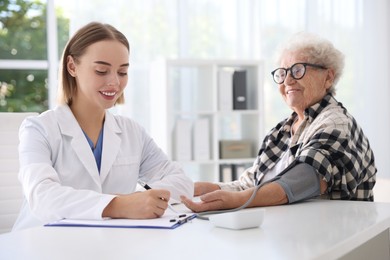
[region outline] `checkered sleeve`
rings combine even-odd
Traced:
[[[311,165],[315,168],[328,184],[328,194],[331,199],[366,200],[373,201],[372,189],[375,183],[375,176],[376,169],[373,165],[373,155],[367,141],[364,137],[360,129],[353,123],[348,133],[334,127],[327,127],[316,133],[306,145],[302,148],[297,160]]]
[[[217,183],[222,190],[233,191],[240,191],[248,189],[252,187],[254,187],[254,174],[249,171],[251,168],[251,167],[247,169],[240,175],[240,176],[238,180],[230,182],[226,182],[226,183],[221,182]]]

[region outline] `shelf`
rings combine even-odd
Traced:
[[[263,62],[258,60],[208,60],[186,59],[170,59],[168,60],[158,60],[152,64],[150,81],[152,85],[151,104],[151,134],[155,141],[167,154],[170,159],[175,160],[182,165],[187,174],[195,181],[219,181],[220,171],[220,166],[228,164],[235,165],[251,165],[256,157],[260,142],[263,137],[264,130],[263,117]],[[222,107],[223,95],[233,95],[233,93],[222,89],[226,87],[223,83],[220,73],[228,70],[241,72],[245,77],[245,109],[234,109],[233,100],[226,99],[233,104]],[[250,146],[250,158],[220,159],[220,140],[245,140]]]

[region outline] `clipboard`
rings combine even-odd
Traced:
[[[138,228],[161,229],[174,229],[184,224],[197,217],[197,214],[193,213],[178,213],[166,212],[162,217],[153,219],[112,219],[94,220],[72,219],[63,219],[53,222],[45,224],[44,226],[49,227],[91,227],[114,228]]]

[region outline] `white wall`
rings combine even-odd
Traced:
[[[355,44],[365,46],[361,51],[360,71],[359,80],[364,83],[359,85],[358,90],[354,93],[356,101],[360,103],[359,112],[356,116],[369,138],[374,151],[378,170],[377,177],[377,184],[375,188],[375,201],[390,201],[390,155],[389,151],[390,143],[390,49],[390,21],[389,17],[390,9],[390,3],[386,0],[377,0],[375,1],[364,1],[364,9],[367,16],[362,30],[357,32],[363,42],[358,42]]]

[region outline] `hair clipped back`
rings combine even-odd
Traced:
[[[307,62],[320,65],[334,70],[335,76],[333,84],[327,91],[335,95],[336,91],[335,87],[341,76],[343,72],[344,66],[344,54],[334,47],[334,45],[329,41],[315,34],[306,32],[301,32],[292,36],[288,42],[281,47],[278,56],[277,63],[280,64],[283,57],[286,53],[293,52],[299,52],[302,56],[306,58]]]
[[[129,43],[124,34],[123,34],[114,27],[108,24],[104,24],[96,22],[91,22],[78,30],[68,42],[63,52],[60,67],[60,75],[58,100],[60,104],[66,104],[71,105],[72,101],[72,98],[76,92],[77,85],[75,78],[70,75],[67,69],[67,57],[72,56],[76,63],[78,62],[80,57],[84,54],[87,48],[94,43],[106,40],[115,40],[120,42],[130,51]],[[124,102],[123,94],[118,98],[117,103],[120,104]]]

